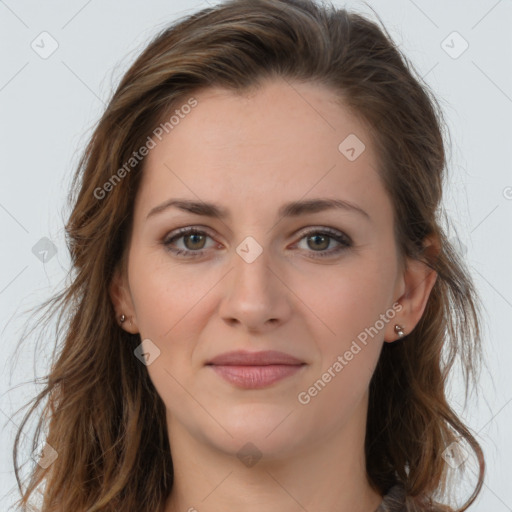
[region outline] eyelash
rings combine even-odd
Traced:
[[[334,256],[353,246],[351,239],[345,234],[329,228],[323,228],[311,230],[303,233],[299,241],[314,235],[323,235],[335,240],[341,245],[337,248],[333,250],[323,251],[308,251],[316,254],[312,258],[322,258]],[[196,250],[198,251],[183,249],[175,249],[171,247],[172,243],[188,235],[205,235],[212,238],[207,232],[191,227],[180,228],[174,236],[164,239],[162,243],[166,249],[176,256],[183,256],[186,258],[196,258],[202,256],[208,249]]]

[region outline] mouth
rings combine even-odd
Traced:
[[[251,352],[243,351],[236,351],[222,354],[214,358],[206,364],[221,377],[225,380],[238,387],[245,389],[257,389],[267,387],[281,380],[296,374],[306,365],[306,363],[286,353],[274,351]]]
[[[254,366],[214,365],[210,365],[215,372],[227,381],[241,388],[248,389],[257,389],[267,387],[274,383],[297,373],[304,365],[274,365]]]

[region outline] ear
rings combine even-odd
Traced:
[[[396,300],[402,307],[396,315],[393,321],[388,323],[386,331],[385,342],[391,342],[395,341],[399,338],[394,328],[397,324],[401,326],[406,335],[411,333],[419,322],[426,307],[429,296],[437,278],[437,273],[424,262],[418,259],[410,258],[406,258],[404,268],[397,284],[397,288],[399,296]],[[422,255],[429,261],[435,261],[440,251],[440,245],[437,237],[430,236],[425,238]]]
[[[123,270],[119,264],[115,270],[109,286],[109,293],[116,315],[116,322],[125,330],[133,334],[138,334],[137,320],[129,287],[127,274]],[[124,313],[126,320],[122,323],[120,319]]]

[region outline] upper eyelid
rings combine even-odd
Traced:
[[[178,228],[165,235],[163,240],[166,243],[172,240],[178,240],[183,237],[196,232],[200,234],[204,234],[216,242],[215,236],[211,233],[209,228],[198,225],[191,225]],[[347,233],[336,228],[325,226],[314,225],[312,226],[304,227],[295,232],[294,236],[300,236],[299,241],[310,233],[322,232],[332,237],[336,234],[346,239],[347,243],[352,244],[353,242],[351,237]],[[190,252],[199,252],[207,249],[198,249],[200,250]]]

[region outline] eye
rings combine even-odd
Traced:
[[[301,248],[311,253],[313,258],[334,256],[354,245],[349,237],[340,231],[325,227],[303,232],[300,241],[306,240],[306,245],[310,250]],[[207,238],[212,238],[207,232],[193,227],[180,228],[180,229],[162,242],[166,249],[175,255],[190,258],[202,256],[206,252],[205,243]],[[174,247],[175,243],[182,238],[184,248]],[[338,246],[327,250],[333,240]]]
[[[188,227],[179,229],[175,235],[165,239],[163,243],[167,250],[176,255],[186,255],[186,257],[195,257],[200,256],[205,252],[204,245],[206,238],[211,238],[207,233],[196,228],[190,228]],[[182,238],[186,249],[176,248],[172,247],[173,243]]]
[[[307,252],[313,252],[312,258],[334,256],[351,247],[353,244],[350,238],[342,232],[328,228],[322,228],[320,229],[314,229],[302,234],[301,241],[306,239],[306,246],[309,248],[313,248],[313,250]],[[326,250],[333,240],[339,245],[329,250]]]

